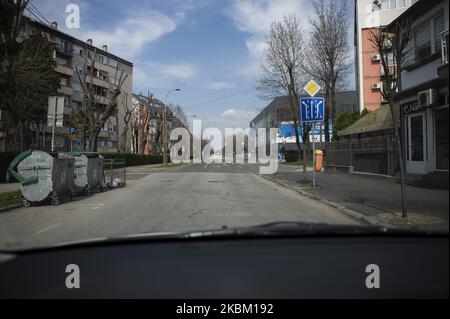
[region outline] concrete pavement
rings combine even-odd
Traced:
[[[316,173],[317,188],[304,187],[298,182],[301,178],[301,167],[281,164],[277,173],[270,177],[276,180],[280,181],[294,188],[298,188],[308,193],[318,196],[323,199],[342,205],[382,223],[389,224],[389,217],[401,213],[401,199],[400,186],[395,179],[376,176],[352,174],[344,172],[328,170],[323,173]],[[407,209],[411,216],[423,216],[417,225],[423,228],[428,228],[434,230],[449,230],[449,190],[430,189],[407,185],[406,189]],[[308,171],[308,177],[311,182],[312,173]]]
[[[74,201],[55,206],[35,206],[28,208],[20,208],[0,214],[0,248],[18,248],[44,246],[65,242],[104,237],[109,237],[149,232],[184,231],[220,228],[225,225],[229,227],[247,226],[278,221],[298,221],[315,223],[356,224],[356,221],[342,214],[330,206],[302,196],[295,192],[272,183],[253,173],[258,170],[256,166],[235,164],[211,164],[206,167],[202,165],[186,165],[163,171],[152,171],[128,182],[127,187],[96,194],[90,197],[79,197]]]

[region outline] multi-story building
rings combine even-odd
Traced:
[[[412,22],[410,39],[406,50],[407,56],[402,66],[401,79],[401,87],[396,98],[399,106],[402,140],[404,147],[405,166],[408,173],[417,175],[427,184],[434,184],[448,187],[449,155],[449,74],[448,56],[449,36],[449,2],[442,0],[419,0],[392,23],[405,18]]]
[[[366,109],[373,110],[379,109],[383,102],[381,94],[381,78],[383,73],[378,52],[370,40],[371,33],[376,31],[379,27],[386,26],[418,0],[355,0],[354,44],[355,56],[355,80],[359,103],[360,110]]]
[[[94,75],[92,81],[99,102],[107,105],[110,100],[106,93],[119,83],[116,74],[127,74],[126,78],[121,89],[116,112],[106,122],[98,137],[97,148],[98,152],[114,152],[118,151],[119,133],[123,128],[124,123],[123,119],[126,109],[126,103],[131,104],[133,63],[108,52],[107,45],[103,43],[100,48],[94,45],[95,38],[83,41],[59,30],[56,21],[49,25],[28,17],[24,16],[24,34],[44,33],[53,46],[56,65],[55,70],[60,76],[60,87],[58,91],[58,97],[64,97],[64,114],[63,127],[56,127],[55,150],[60,151],[67,151],[73,149],[83,149],[82,145],[86,139],[75,131],[71,115],[85,107],[85,95],[82,88],[83,83],[87,86],[91,85],[91,75],[90,68],[92,64],[91,58],[95,56],[94,67]],[[51,128],[46,125],[40,132],[40,148],[49,149],[51,144]],[[4,150],[8,150],[8,142],[5,138],[4,145]],[[130,150],[130,145],[126,145],[126,149]]]

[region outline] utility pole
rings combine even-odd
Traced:
[[[163,115],[162,113],[163,127],[163,161],[165,167],[167,164],[167,114],[166,107],[164,104]]]
[[[55,98],[54,110],[52,120],[52,131],[51,148],[52,153],[55,149],[55,133],[56,119],[57,109],[58,97]]]

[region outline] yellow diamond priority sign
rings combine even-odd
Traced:
[[[316,94],[317,94],[320,89],[321,89],[319,85],[313,80],[310,80],[304,88],[305,91],[312,97]]]

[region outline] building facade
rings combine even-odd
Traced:
[[[119,83],[117,74],[123,73],[126,78],[121,89],[116,112],[107,121],[98,136],[97,147],[98,152],[118,152],[119,134],[122,130],[124,125],[123,119],[127,104],[131,104],[133,67],[132,63],[109,52],[106,44],[96,48],[92,38],[84,41],[73,37],[59,30],[56,21],[50,25],[44,24],[31,18],[24,16],[24,34],[43,33],[51,43],[54,49],[54,58],[56,62],[55,70],[60,76],[60,87],[58,91],[58,98],[64,98],[64,115],[61,127],[56,124],[55,135],[55,151],[83,150],[83,144],[87,143],[87,139],[75,130],[73,119],[74,114],[85,107],[86,102],[82,85],[91,86],[91,57],[95,56],[93,84],[99,102],[107,105],[110,100],[106,93]],[[39,129],[39,143],[33,143],[43,149],[49,150],[51,146],[51,127],[44,122]],[[1,134],[3,151],[10,150],[11,146],[6,133]],[[126,145],[126,149],[130,150],[130,145]]]
[[[382,69],[378,52],[371,42],[370,37],[371,33],[376,31],[379,27],[388,25],[390,23],[401,14],[409,7],[418,0],[355,0],[354,48],[355,52],[355,80],[358,97],[359,107],[361,111],[365,108],[369,110],[376,110],[382,105],[381,86]]]
[[[441,180],[448,186],[449,154],[449,105],[448,96],[449,92],[448,71],[449,19],[449,2],[442,0],[420,0],[396,19],[409,19],[413,22],[411,27],[412,31],[406,58],[401,72],[401,88],[396,99],[400,109],[401,130],[404,149],[406,171],[411,174],[421,175],[430,182]]]

